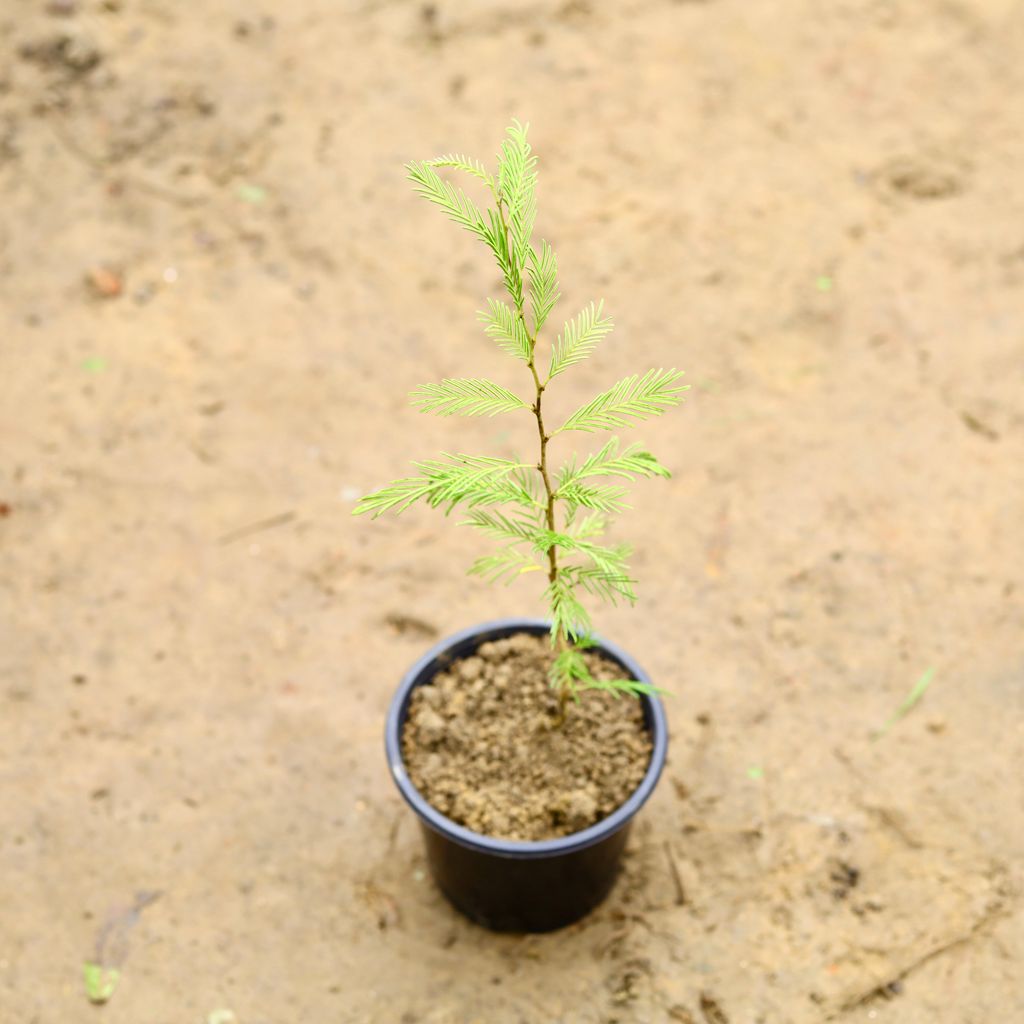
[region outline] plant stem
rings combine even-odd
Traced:
[[[545,431],[542,406],[542,401],[547,381],[542,382],[536,368],[535,357],[537,338],[528,328],[522,305],[518,303],[516,310],[528,339],[530,355],[528,364],[535,385],[535,399],[532,408],[537,423],[539,442],[539,460],[537,466],[543,483],[546,499],[545,515],[547,528],[551,533],[555,533],[555,493],[552,487],[547,464],[547,445],[551,438]],[[557,691],[559,700],[557,725],[561,726],[565,720],[570,688],[563,682]],[[549,584],[554,585],[559,575],[556,546],[552,543],[547,552],[549,565],[548,574]],[[502,199],[497,197],[497,207],[504,235],[508,260],[512,260],[512,253]],[[564,629],[560,625],[554,638],[555,647],[559,654],[568,648],[568,638]]]
[[[533,410],[537,422],[540,454],[538,466],[546,494],[546,521],[548,529],[551,533],[555,533],[555,499],[547,465],[547,446],[550,436],[546,434],[543,420],[542,401],[545,385],[540,379],[536,369],[534,358],[535,338],[529,335],[531,343],[531,356],[528,364],[534,379],[536,392]],[[549,582],[553,586],[558,576],[557,547],[552,543],[547,550],[549,566],[548,575]],[[558,725],[564,723],[569,693],[568,687],[563,684],[558,688],[559,704]],[[558,653],[562,653],[568,646],[568,640],[563,628],[559,627],[555,637],[555,645]]]

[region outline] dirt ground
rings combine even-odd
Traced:
[[[469,1024],[682,1022],[686,1024],[981,1024],[1024,1020],[1024,781],[1024,557],[1024,9],[1017,0],[685,0],[389,3],[126,0],[0,0],[0,1021],[4,1024]],[[671,697],[671,763],[633,833],[625,874],[607,904],[583,923],[548,937],[492,936],[456,916],[427,879],[418,832],[384,769],[381,722],[397,678],[434,638],[495,615],[541,612],[530,583],[492,590],[462,574],[487,543],[426,510],[375,524],[349,516],[355,497],[443,449],[503,455],[531,444],[526,420],[432,420],[407,409],[408,390],[446,375],[488,375],[514,388],[520,370],[479,333],[474,311],[501,287],[482,250],[410,193],[400,164],[452,150],[489,157],[510,117],[528,119],[541,161],[540,229],[560,253],[564,316],[602,295],[619,327],[597,357],[550,392],[565,411],[620,376],[656,365],[687,369],[690,402],[638,433],[675,475],[642,485],[616,536],[636,542],[641,604],[597,615],[600,632],[631,649]],[[102,1009],[87,1003],[82,962],[99,958],[122,974]],[[932,680],[922,700],[880,738],[874,735],[923,677]]]

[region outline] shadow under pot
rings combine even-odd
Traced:
[[[519,841],[489,837],[456,824],[430,805],[410,781],[402,758],[401,737],[414,689],[431,684],[435,676],[455,661],[472,655],[484,643],[524,633],[540,636],[549,634],[549,623],[534,619],[504,619],[466,629],[436,644],[406,673],[391,703],[386,724],[386,752],[394,780],[421,823],[431,875],[450,902],[474,922],[496,931],[544,932],[563,927],[583,917],[608,895],[616,878],[632,820],[654,789],[665,763],[668,737],[664,710],[656,695],[642,695],[643,720],[653,742],[650,761],[640,784],[622,805],[596,824],[573,834],[544,841]],[[594,651],[622,668],[627,676],[647,684],[652,681],[630,655],[613,644],[595,637]]]

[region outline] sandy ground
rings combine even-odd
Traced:
[[[1023,1020],[1024,636],[1021,527],[1024,508],[1024,11],[1017,0],[925,0],[386,3],[127,0],[1,1],[0,8],[0,1017],[4,1024],[237,1024],[593,1022],[975,1024]],[[433,638],[500,614],[539,613],[531,585],[492,590],[461,573],[487,543],[424,509],[396,522],[352,520],[353,498],[442,449],[505,454],[531,443],[528,422],[433,420],[407,410],[405,392],[423,381],[466,372],[517,385],[517,368],[478,333],[473,311],[500,287],[481,250],[409,192],[401,162],[455,149],[487,157],[512,115],[528,120],[542,163],[540,228],[560,252],[565,315],[602,294],[620,327],[601,353],[550,397],[565,410],[622,375],[652,366],[685,367],[694,386],[687,406],[637,434],[675,471],[673,481],[643,484],[618,536],[637,541],[641,605],[599,614],[600,631],[630,648],[673,696],[671,765],[633,835],[625,875],[606,906],[576,927],[545,937],[491,936],[457,917],[425,878],[418,833],[385,772],[380,727],[396,679]],[[103,1009],[87,1005],[81,971],[96,949],[122,976]],[[935,674],[923,700],[879,740],[877,730],[929,669]]]

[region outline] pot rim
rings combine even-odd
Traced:
[[[487,836],[456,824],[427,802],[408,778],[401,752],[401,734],[411,693],[425,674],[436,672],[436,662],[455,648],[467,646],[467,641],[478,640],[478,644],[520,632],[542,633],[550,631],[550,623],[545,619],[512,617],[489,621],[461,630],[438,642],[414,663],[404,675],[389,707],[385,731],[385,746],[391,773],[402,795],[423,823],[448,839],[478,852],[516,859],[532,859],[572,853],[603,841],[628,823],[652,794],[666,761],[668,735],[667,722],[663,706],[656,694],[640,696],[651,735],[653,747],[649,764],[642,780],[626,801],[605,818],[588,828],[570,835],[547,840],[529,841],[503,839]],[[639,682],[652,682],[648,675],[627,651],[593,633],[597,648],[617,661]]]

